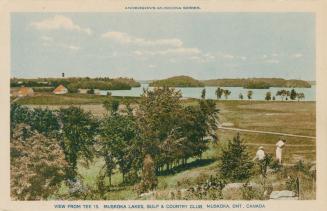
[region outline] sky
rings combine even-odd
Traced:
[[[266,77],[279,77],[290,79],[315,80],[315,17],[313,13],[172,13],[11,13],[11,77],[23,77],[27,78],[44,77],[60,77],[63,71],[67,77],[130,77],[140,80],[160,79],[178,75],[187,75],[199,79]]]

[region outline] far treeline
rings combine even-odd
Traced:
[[[160,80],[156,80],[150,83],[150,86],[155,87],[194,87],[204,87],[205,85],[204,83],[200,82],[200,81],[188,76],[174,76],[176,77],[171,77],[166,79]]]
[[[159,87],[167,86],[170,87],[202,87],[207,86],[230,87],[241,87],[251,89],[267,89],[271,87],[286,87],[309,88],[312,86],[309,82],[301,80],[288,80],[280,78],[255,78],[233,79],[218,79],[204,80],[200,81],[188,76],[176,76],[165,79],[161,80],[157,80],[150,83],[150,86]]]
[[[244,79],[217,79],[201,81],[207,86],[211,86],[230,87],[241,87],[251,89],[267,89],[271,87],[285,87],[310,88],[311,86],[312,85],[308,82],[303,80],[296,80],[294,79],[288,80],[280,78],[248,78]]]
[[[11,87],[19,87],[23,86],[30,87],[42,87],[44,88],[51,87],[55,88],[61,84],[68,88],[69,92],[76,92],[80,89],[90,89],[113,90],[128,90],[134,87],[139,87],[140,83],[131,78],[112,78],[106,77],[100,78],[78,77],[72,77],[70,78],[44,78],[30,79],[12,78],[10,82]]]

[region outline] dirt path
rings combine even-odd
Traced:
[[[229,130],[245,132],[255,133],[266,134],[280,135],[285,136],[298,137],[312,139],[316,139],[316,137],[314,136],[310,136],[300,135],[284,133],[274,132],[266,131],[250,130],[248,129],[234,128],[219,126],[218,125],[218,129],[225,130]]]

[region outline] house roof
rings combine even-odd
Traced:
[[[26,87],[21,87],[18,91],[19,94],[26,95],[34,92],[32,88]]]
[[[60,85],[54,90],[52,91],[55,92],[61,92],[67,90],[67,88],[62,85]]]

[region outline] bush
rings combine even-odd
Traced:
[[[233,182],[236,181],[243,181],[249,179],[253,174],[252,170],[254,165],[250,158],[250,157],[246,149],[246,147],[241,140],[239,134],[236,134],[238,135],[234,137],[232,141],[229,141],[227,148],[222,151],[222,155],[220,158],[220,172],[222,177],[229,180]]]
[[[289,190],[295,192],[297,196],[299,193],[299,179],[297,177],[289,176],[286,181],[285,185],[287,190]]]
[[[282,167],[282,166],[277,160],[273,160],[270,164],[269,167],[275,171],[276,172],[277,172],[281,171]]]

